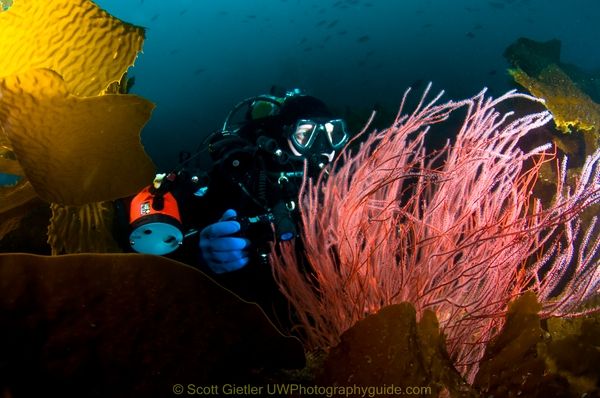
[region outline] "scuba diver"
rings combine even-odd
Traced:
[[[212,165],[207,173],[201,175],[184,170],[166,175],[159,175],[152,185],[131,201],[131,233],[128,241],[137,252],[164,255],[197,267],[246,300],[258,303],[281,326],[286,328],[287,322],[282,317],[289,312],[288,305],[275,284],[268,259],[272,244],[297,238],[299,217],[298,194],[304,177],[315,177],[326,171],[348,141],[349,133],[344,120],[334,115],[325,103],[296,89],[277,96],[270,94],[245,99],[236,105],[227,116],[222,128],[207,139],[205,149],[210,155]]]

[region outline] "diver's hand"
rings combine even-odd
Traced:
[[[250,244],[249,240],[231,235],[240,231],[240,224],[236,221],[229,221],[237,216],[236,210],[228,209],[223,215],[219,221],[206,227],[201,231],[199,243],[202,256],[207,265],[216,273],[224,273],[237,270],[245,266],[249,262],[248,254],[245,250]]]

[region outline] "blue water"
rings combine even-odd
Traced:
[[[15,185],[21,178],[18,176],[9,174],[1,173],[0,174],[0,187],[9,186]]]
[[[506,72],[509,65],[502,55],[506,47],[522,36],[543,42],[555,38],[562,41],[562,60],[592,71],[600,69],[599,37],[600,1],[591,0],[296,0],[173,0],[168,2],[155,0],[97,0],[98,4],[119,19],[148,28],[143,50],[130,72],[136,80],[132,91],[156,103],[157,107],[142,136],[147,151],[161,169],[174,167],[179,150],[197,146],[206,135],[219,128],[229,109],[242,98],[267,92],[273,84],[289,88],[298,86],[341,110],[346,106],[371,108],[376,102],[395,110],[406,87],[415,84],[421,89],[431,80],[435,88],[447,90],[447,98],[460,99],[474,94],[484,87],[489,87],[492,94],[497,95],[514,87]]]

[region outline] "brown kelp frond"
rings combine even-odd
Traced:
[[[52,215],[48,229],[48,242],[51,247],[53,255],[81,253],[97,253],[120,252],[121,250],[113,237],[113,227],[114,211],[112,202],[97,202],[79,206],[71,206],[55,204],[51,204]]]

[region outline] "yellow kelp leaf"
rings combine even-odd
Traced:
[[[558,129],[566,133],[570,132],[572,127],[584,131],[590,131],[595,135],[600,129],[600,105],[596,103],[586,94],[577,87],[569,77],[556,64],[551,64],[542,70],[537,78],[529,76],[521,69],[513,69],[509,71],[517,83],[528,89],[532,94],[545,100],[545,105],[552,114]]]
[[[0,187],[0,214],[4,217],[3,213],[9,210],[17,207],[29,201],[37,196],[29,181],[25,180],[20,180],[15,186],[5,187]]]
[[[76,97],[68,93],[66,84],[57,73],[46,69],[37,69],[8,77],[0,81],[0,119],[14,151],[27,177],[40,197],[47,202],[74,205],[111,200],[133,194],[151,181],[155,171],[152,162],[144,151],[140,141],[140,131],[151,115],[154,105],[141,97],[133,95],[107,95],[85,98]]]
[[[23,171],[14,154],[12,150],[10,150],[6,147],[0,146],[0,173],[13,174],[13,175],[24,176]]]
[[[18,0],[8,10],[0,14],[0,76],[10,75],[34,68],[48,68],[56,71],[62,75],[71,93],[84,96],[99,95],[111,82],[119,81],[121,77],[133,63],[142,46],[144,38],[144,29],[123,22],[113,17],[89,0]]]
[[[12,7],[13,0],[0,0],[0,12],[7,10],[11,5]]]
[[[0,122],[0,151],[4,154],[8,152],[11,152],[12,150],[8,137],[4,131],[1,121]]]
[[[121,251],[112,234],[112,227],[114,212],[111,202],[98,202],[79,206],[66,206],[55,204],[51,204],[52,215],[48,229],[48,242],[51,247],[53,255],[81,253],[96,253],[117,252]]]
[[[19,227],[21,221],[24,215],[23,212],[15,215],[11,214],[3,214],[3,216],[0,220],[0,241],[8,234]]]
[[[41,254],[49,254],[49,248],[46,242],[47,238],[48,220],[50,216],[50,208],[48,204],[36,196],[23,204],[0,214],[0,252],[25,252]]]

